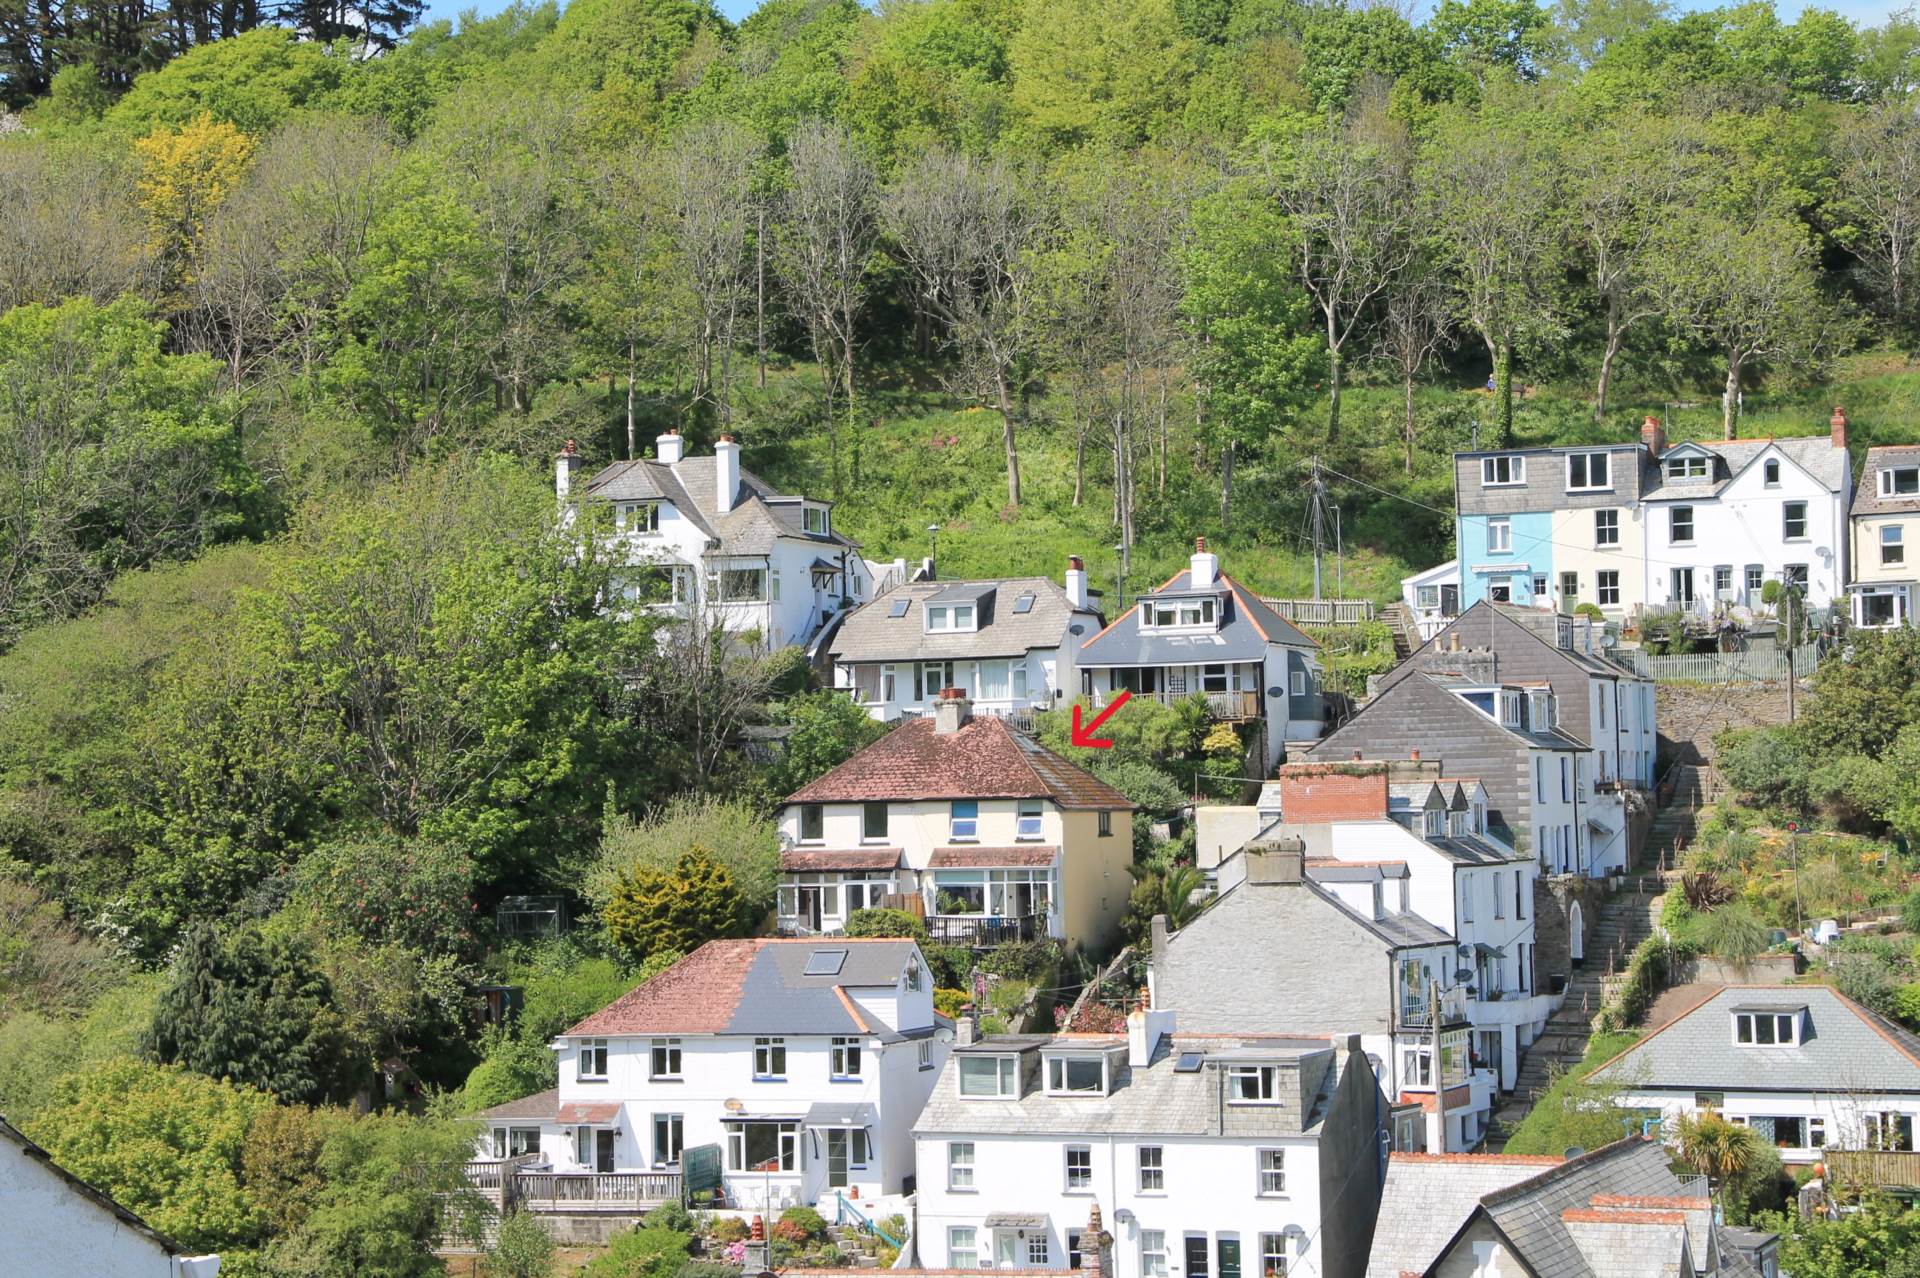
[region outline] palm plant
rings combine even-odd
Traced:
[[[1171,929],[1176,930],[1184,926],[1198,914],[1204,903],[1198,892],[1204,887],[1204,875],[1195,867],[1188,865],[1175,865],[1166,872],[1162,879],[1163,902],[1161,907]]]
[[[1674,1124],[1673,1133],[1678,1143],[1682,1160],[1708,1178],[1710,1189],[1717,1191],[1749,1170],[1763,1150],[1759,1138],[1751,1128],[1733,1123],[1712,1110],[1708,1109],[1695,1114],[1682,1116]]]

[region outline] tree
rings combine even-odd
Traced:
[[[1914,276],[1920,268],[1920,124],[1916,124],[1910,102],[1895,98],[1862,112],[1846,114],[1835,142],[1839,187],[1833,208],[1847,219],[1836,233],[1857,255],[1870,288],[1896,323],[1907,324],[1914,304]]]
[[[145,1039],[145,1052],[163,1064],[180,1064],[210,1078],[233,1081],[297,1104],[346,1099],[359,1086],[372,1062],[354,1059],[327,981],[307,949],[294,941],[241,930],[224,937],[205,923],[190,933],[172,967],[172,985],[163,995]]]
[[[747,299],[746,247],[755,216],[754,174],[764,149],[761,142],[742,126],[719,120],[691,124],[678,132],[668,147],[657,153],[657,180],[666,204],[664,224],[672,284],[684,301],[678,317],[679,345],[687,354],[692,375],[692,407],[711,406],[723,427],[731,423],[731,364],[740,312]]]
[[[1307,130],[1269,159],[1276,199],[1291,223],[1293,259],[1299,280],[1311,298],[1323,324],[1328,362],[1328,441],[1338,440],[1344,350],[1372,303],[1410,262],[1416,245],[1409,167],[1410,143],[1399,137],[1369,138],[1356,129],[1326,123]]]
[[[255,142],[233,125],[205,113],[177,127],[162,126],[133,143],[141,171],[135,189],[148,225],[149,242],[162,270],[162,296],[170,310],[180,310],[185,304],[184,290],[192,284],[197,263],[201,260],[206,227],[211,215],[240,183],[253,155]]]
[[[1453,297],[1445,279],[1427,258],[1419,257],[1409,263],[1388,288],[1375,342],[1375,358],[1393,368],[1403,391],[1403,412],[1401,428],[1404,472],[1412,476],[1419,431],[1415,405],[1416,384],[1431,359],[1442,347],[1453,345]]]
[[[84,297],[102,305],[145,284],[149,265],[146,238],[135,231],[143,216],[135,200],[132,167],[90,147],[10,140],[0,151],[0,312],[31,303],[52,305],[73,297]]]
[[[36,1116],[27,1131],[65,1169],[141,1216],[147,1223],[192,1250],[212,1252],[253,1246],[263,1239],[270,1216],[267,1208],[241,1181],[243,1153],[252,1123],[273,1107],[265,1093],[179,1069],[121,1059],[67,1077],[57,1084],[50,1104]]]
[[[840,487],[839,427],[834,417],[834,384],[837,379],[844,398],[843,409],[856,451],[858,443],[855,394],[855,364],[859,342],[856,326],[864,308],[878,240],[876,179],[872,168],[843,127],[818,120],[803,121],[786,141],[790,179],[780,201],[774,239],[776,268],[808,330],[825,386],[835,493]],[[859,482],[858,452],[854,452],[851,480]]]
[[[833,769],[887,733],[890,726],[871,717],[854,700],[838,690],[823,690],[789,699],[778,708],[777,715],[790,728],[783,752],[778,756],[771,779],[772,790],[781,795],[792,793]]]
[[[741,936],[749,925],[741,895],[728,870],[697,844],[680,857],[672,872],[643,869],[622,873],[601,913],[610,941],[641,960],[666,949],[689,953],[709,940]]]
[[[691,794],[674,797],[636,820],[614,811],[606,815],[598,856],[583,885],[584,895],[598,908],[604,908],[623,875],[645,870],[670,872],[688,848],[698,846],[727,870],[750,916],[758,917],[772,907],[779,878],[779,840],[775,826],[761,807],[740,798]]]
[[[298,898],[314,907],[323,926],[332,934],[353,934],[373,945],[400,944],[424,954],[466,955],[473,947],[475,865],[471,857],[453,847],[422,840],[407,840],[390,837],[343,838],[323,845],[304,856],[297,868]]]
[[[1670,215],[1662,226],[1660,251],[1653,268],[1655,287],[1669,321],[1721,355],[1725,370],[1723,397],[1723,438],[1735,438],[1745,376],[1761,364],[1788,368],[1808,365],[1834,334],[1837,318],[1821,292],[1814,271],[1813,249],[1804,226],[1785,214],[1766,213],[1749,222],[1701,208]]]
[[[1678,1147],[1681,1159],[1707,1177],[1711,1188],[1717,1190],[1743,1175],[1757,1160],[1761,1148],[1759,1139],[1751,1128],[1733,1123],[1708,1108],[1697,1113],[1683,1114],[1673,1121],[1673,1138]]]
[[[1172,0],[1024,0],[1021,22],[1008,47],[1013,106],[1027,128],[1059,152],[1092,141],[1129,149],[1156,136],[1184,103],[1187,87],[1197,63],[1198,45],[1183,33]]]
[[[1769,1219],[1763,1225],[1781,1234],[1780,1262],[1783,1270],[1799,1278],[1854,1278],[1862,1274],[1877,1274],[1889,1278],[1916,1278],[1915,1256],[1920,1254],[1920,1212],[1879,1193],[1868,1195],[1857,1210],[1834,1218],[1817,1215]]]
[[[1033,268],[1048,226],[1038,192],[1003,159],[984,161],[939,149],[927,153],[887,189],[882,206],[885,225],[910,278],[915,303],[943,326],[945,345],[958,364],[949,384],[995,407],[1001,417],[1009,506],[1018,507],[1021,497],[1017,428],[1041,335],[1034,326]]]
[[[552,1273],[555,1261],[555,1244],[551,1232],[534,1214],[521,1210],[513,1210],[502,1217],[486,1257],[487,1278],[547,1278]]]

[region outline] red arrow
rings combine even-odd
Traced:
[[[1110,739],[1095,738],[1092,734],[1098,731],[1108,718],[1130,699],[1131,692],[1121,691],[1086,727],[1082,727],[1082,708],[1077,702],[1073,707],[1071,730],[1071,744],[1075,746],[1102,749],[1112,748],[1114,742]]]

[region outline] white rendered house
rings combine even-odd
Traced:
[[[933,978],[916,944],[902,940],[756,940],[710,942],[556,1039],[558,1089],[484,1112],[478,1159],[510,1163],[530,1207],[555,1211],[586,1204],[635,1210],[681,1196],[697,1149],[706,1148],[727,1205],[767,1210],[831,1200],[835,1194],[867,1201],[900,1193],[913,1170],[910,1131],[948,1054],[952,1027],[933,1012]]]
[[[1075,1269],[1089,1246],[1087,1228],[1096,1215],[1112,1238],[1103,1272],[1118,1278],[1250,1278],[1360,1275],[1380,1187],[1384,1107],[1357,1039],[1176,1035],[1171,1011],[1135,1011],[1123,1035],[993,1036],[970,1042],[965,1028],[915,1131],[918,1173],[917,1261],[930,1269]]]
[[[634,563],[628,596],[682,617],[695,608],[715,626],[769,648],[806,644],[832,619],[872,597],[872,572],[856,544],[834,531],[831,503],[780,493],[741,466],[740,444],[722,434],[709,457],[686,457],[683,437],[671,430],[656,440],[656,458],[613,462],[589,478],[580,477],[584,463],[571,442],[556,460],[555,486],[565,519],[579,501],[604,502],[611,509],[612,534]]]
[[[1412,632],[1419,642],[1426,642],[1443,630],[1461,610],[1461,580],[1459,560],[1455,558],[1402,579],[1402,600],[1412,619]]]

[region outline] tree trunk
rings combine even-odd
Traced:
[[[1077,508],[1082,504],[1085,467],[1086,440],[1091,427],[1090,415],[1080,414],[1077,419],[1075,446],[1075,464],[1072,506]]]
[[[1221,498],[1220,513],[1221,531],[1223,535],[1227,533],[1230,523],[1234,457],[1235,451],[1233,441],[1228,441],[1222,446],[1221,461]]]
[[[1329,417],[1328,442],[1332,443],[1339,438],[1342,379],[1342,369],[1340,353],[1332,338],[1332,324],[1329,320]]]
[[[1168,394],[1167,377],[1163,368],[1159,375],[1157,485],[1157,493],[1163,497],[1166,491],[1167,475],[1167,450],[1168,428],[1167,414]]]
[[[848,315],[842,354],[842,376],[847,426],[850,438],[851,462],[851,482],[857,488],[861,481],[861,435],[857,418],[854,375],[854,353],[850,314]]]
[[[1610,316],[1608,330],[1598,375],[1594,416],[1596,421],[1604,421],[1609,393],[1612,367],[1623,340],[1624,330],[1616,325]]]
[[[995,381],[997,404],[1003,423],[1003,438],[1007,467],[1008,502],[1011,507],[1018,508],[1021,498],[1021,489],[1016,434],[1016,417],[1009,389],[1003,372],[996,370]]]
[[[1405,449],[1404,463],[1405,473],[1412,476],[1414,469],[1414,458],[1417,430],[1415,408],[1415,380],[1411,375],[1403,380],[1404,396],[1404,411],[1403,434]]]
[[[763,205],[756,205],[756,325],[757,386],[764,389],[766,382],[766,353],[764,320],[765,308],[764,253],[765,231]]]
[[[636,393],[636,343],[629,339],[627,354],[626,399],[626,420],[627,456],[629,460],[637,458]]]
[[[1730,440],[1736,438],[1737,412],[1744,360],[1737,354],[1730,354],[1725,386],[1723,393],[1723,439]]]

